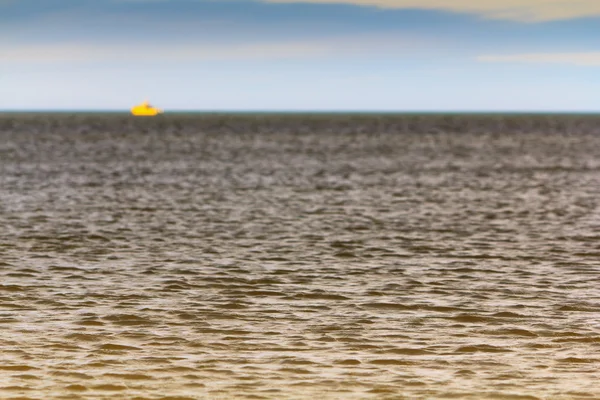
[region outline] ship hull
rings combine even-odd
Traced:
[[[135,107],[131,109],[131,113],[135,116],[155,116],[161,113],[161,110],[155,108],[149,107],[150,108],[142,107]]]
[[[155,116],[159,114],[160,113],[156,110],[136,110],[134,109],[130,112],[135,116]]]

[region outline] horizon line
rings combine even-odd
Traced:
[[[161,115],[190,113],[203,114],[600,114],[600,110],[512,110],[508,109],[504,110],[398,110],[362,110],[358,109],[338,110],[310,110],[312,109],[298,110],[240,109],[164,109]],[[34,108],[30,109],[0,109],[0,114],[17,113],[107,113],[114,113],[131,115],[130,110],[116,109],[53,109]]]

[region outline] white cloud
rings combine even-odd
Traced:
[[[582,66],[600,66],[600,52],[580,52],[578,53],[537,53],[506,55],[486,55],[477,57],[477,61],[484,62],[507,63],[535,63],[566,64]]]
[[[416,9],[437,10],[481,15],[486,18],[533,22],[569,19],[593,16],[600,16],[600,1],[596,0],[262,0],[271,3],[311,3],[334,4],[350,4],[394,9]]]
[[[428,41],[423,39],[407,38],[399,38],[395,34],[385,36],[369,37],[371,36],[330,38],[308,41],[288,41],[222,45],[202,44],[186,44],[177,46],[160,44],[156,45],[64,43],[9,45],[0,45],[0,63],[72,63],[109,61],[114,62],[170,62],[205,61],[260,60],[322,58],[347,54],[364,54],[379,53],[394,54],[422,48]]]
[[[295,43],[297,44],[270,44],[244,45],[224,47],[187,45],[183,46],[151,46],[147,45],[135,46],[111,45],[63,44],[4,46],[0,48],[0,61],[16,63],[41,62],[96,62],[109,60],[114,61],[168,61],[221,60],[273,58],[295,58],[323,54],[328,50],[323,46]]]

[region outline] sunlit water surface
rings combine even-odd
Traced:
[[[0,398],[53,399],[599,399],[600,392],[600,118],[543,116],[249,116],[167,115],[151,119],[136,119],[123,115],[3,115],[0,126]]]

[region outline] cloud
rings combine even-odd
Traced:
[[[11,47],[7,46],[0,47],[0,61],[4,62],[21,63],[87,62],[114,61],[196,61],[274,58],[299,58],[320,55],[327,52],[327,47],[323,45],[298,43],[290,44],[261,44],[220,47],[212,46],[196,46],[192,45],[161,47],[146,45],[137,46],[73,44],[28,45]]]
[[[509,55],[488,55],[476,57],[479,62],[509,63],[526,63],[565,64],[583,66],[600,66],[600,52],[580,52],[578,53],[536,53]]]
[[[115,62],[167,62],[261,60],[323,58],[334,56],[358,54],[401,54],[401,52],[421,49],[428,41],[415,38],[400,38],[395,34],[380,36],[336,37],[317,40],[267,42],[221,45],[207,44],[185,44],[177,46],[160,44],[128,44],[60,43],[14,45],[0,45],[0,63],[77,63],[110,61]]]
[[[537,22],[578,18],[596,16],[600,16],[600,1],[596,0],[261,0],[270,3],[312,3],[335,4],[346,4],[393,9],[416,9],[435,10],[474,14],[493,19],[511,20],[525,22]]]
[[[491,19],[510,20],[524,22],[540,22],[558,20],[564,20],[589,17],[600,17],[600,1],[596,0],[245,0],[262,3],[287,3],[340,4],[382,8],[387,9],[409,9],[432,10],[461,13],[473,14]],[[112,0],[113,3],[161,3],[178,2],[173,0]],[[0,5],[16,3],[20,0],[0,0]],[[198,2],[225,2],[225,0],[194,0]]]

